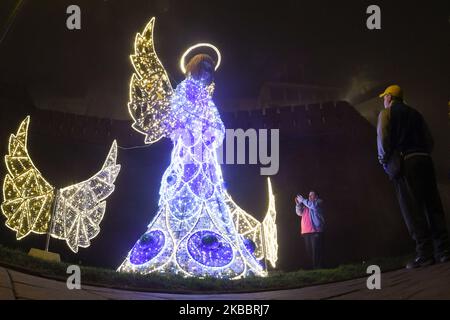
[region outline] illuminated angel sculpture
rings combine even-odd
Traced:
[[[154,18],[152,18],[142,33],[137,35],[135,41],[135,53],[131,57],[135,71],[130,82],[130,99],[128,107],[134,121],[133,128],[145,135],[145,143],[153,143],[164,137],[170,138],[173,143],[171,162],[161,180],[159,209],[146,231],[135,244],[118,270],[122,272],[137,272],[143,274],[154,272],[168,272],[197,277],[209,276],[234,279],[250,275],[263,276],[267,274],[266,261],[270,261],[274,268],[277,258],[277,248],[275,220],[276,216],[274,199],[269,179],[269,210],[262,224],[236,205],[226,191],[216,151],[224,138],[225,129],[212,98],[214,85],[213,76],[220,63],[220,53],[213,45],[202,43],[190,48],[182,57],[180,65],[186,78],[173,90],[166,72],[155,52],[153,38]],[[213,48],[217,55],[217,62],[205,54],[196,54],[185,66],[185,59],[192,50],[201,47]]]
[[[116,141],[113,142],[105,162],[101,170],[90,178],[82,182],[57,190],[46,180],[35,166],[32,161],[27,148],[27,140],[30,117],[28,116],[21,124],[16,134],[10,136],[8,147],[8,153],[5,157],[5,161],[8,172],[3,183],[3,201],[1,209],[6,219],[6,226],[16,232],[16,239],[21,239],[32,233],[42,234],[46,233],[55,238],[65,240],[70,249],[76,253],[79,247],[88,247],[92,239],[97,236],[100,231],[99,225],[103,218],[106,207],[105,199],[114,191],[114,182],[120,170],[120,165],[116,165],[117,151]]]

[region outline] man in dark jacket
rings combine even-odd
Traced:
[[[434,167],[430,154],[433,148],[433,140],[429,130],[421,114],[403,102],[403,94],[401,88],[395,84],[387,88],[380,96],[384,101],[385,109],[380,112],[378,119],[377,131],[378,157],[380,162],[394,184],[404,220],[411,236],[416,241],[416,258],[407,264],[406,268],[416,268],[438,263],[448,262],[450,258],[450,250],[448,234],[444,212],[436,182]]]

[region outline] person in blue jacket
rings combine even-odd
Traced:
[[[301,217],[301,233],[305,241],[306,250],[308,254],[312,259],[314,269],[321,268],[323,267],[322,257],[323,245],[323,240],[324,222],[322,202],[323,202],[315,191],[310,191],[309,195],[307,199],[299,195],[295,198],[296,206],[296,214]]]

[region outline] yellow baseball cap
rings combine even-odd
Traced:
[[[382,98],[386,95],[390,94],[391,96],[403,99],[403,92],[401,88],[397,85],[392,85],[388,87],[387,87],[383,93],[378,96],[381,98]]]

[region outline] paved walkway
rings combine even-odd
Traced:
[[[450,262],[416,270],[400,270],[382,274],[381,281],[382,290],[368,290],[366,286],[366,279],[356,279],[342,282],[295,289],[238,294],[215,294],[211,295],[199,294],[192,295],[188,294],[176,294],[130,291],[90,286],[84,286],[79,290],[68,290],[65,282],[57,281],[30,275],[0,267],[0,299],[31,299],[35,300],[50,299],[112,299],[167,300],[262,300],[279,299],[286,300],[309,299],[450,299]]]

